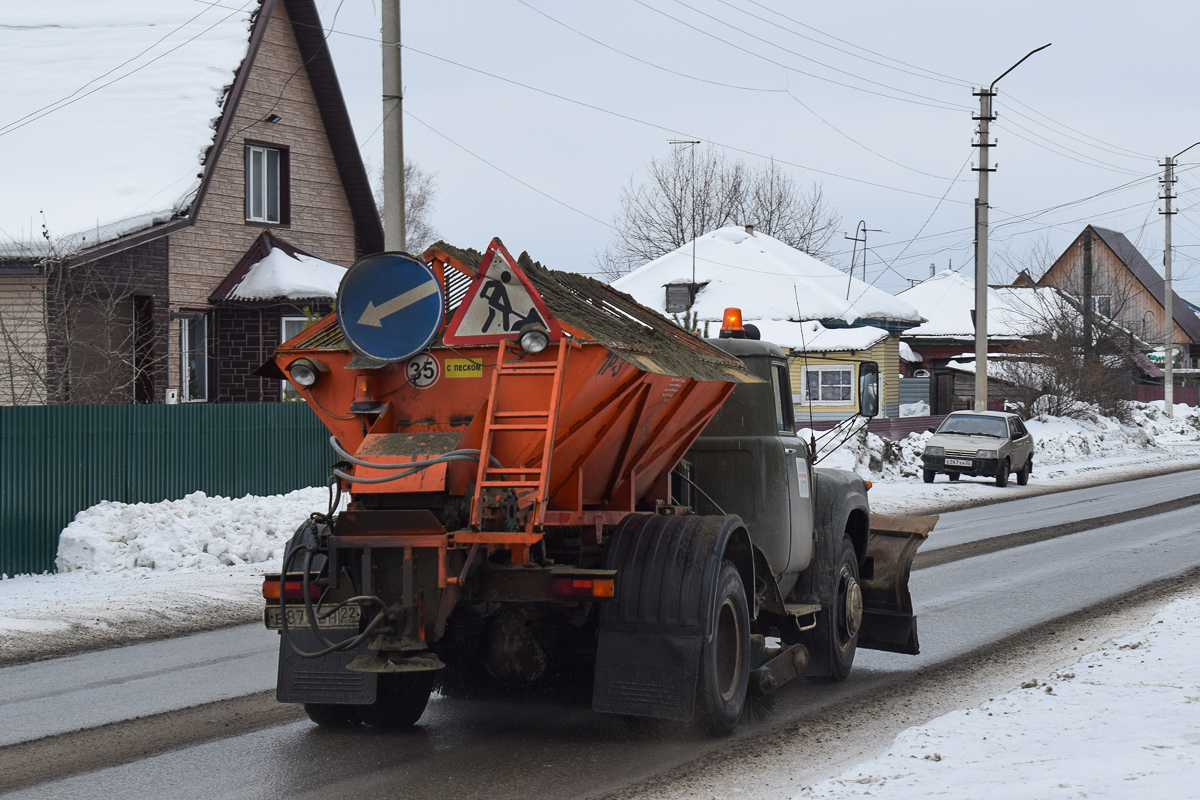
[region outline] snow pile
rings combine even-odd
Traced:
[[[245,496],[239,499],[206,496],[203,492],[192,493],[180,500],[132,504],[104,501],[79,513],[60,535],[56,564],[58,572],[112,573],[126,571],[165,571],[231,567],[280,561],[287,542],[309,513],[327,508],[328,496],[326,488],[310,488],[268,497]]]
[[[1175,406],[1173,419],[1166,418],[1162,401],[1130,404],[1132,425],[1125,425],[1111,418],[1096,415],[1089,419],[1045,417],[1027,421],[1026,425],[1034,440],[1035,474],[1046,474],[1046,467],[1127,456],[1132,452],[1166,453],[1170,444],[1200,444],[1200,409],[1180,404]],[[825,466],[855,471],[865,479],[873,481],[896,481],[920,476],[922,468],[920,456],[931,434],[927,432],[913,433],[898,441],[887,440],[867,431],[864,425],[847,442],[820,463]],[[809,430],[800,431],[801,439],[808,440]],[[823,453],[827,445],[818,442],[818,450]],[[828,437],[829,445],[841,438]]]
[[[929,403],[922,401],[915,402],[917,403],[903,404],[899,405],[900,416],[904,417],[929,416],[931,409]]]
[[[1200,771],[1200,679],[1194,667],[1200,656],[1200,637],[1196,636],[1194,621],[1200,613],[1200,597],[1177,600],[1159,612],[1149,625],[1132,635],[1113,642],[1044,680],[1029,679],[1019,688],[976,709],[955,711],[901,734],[885,754],[805,790],[797,798],[831,800],[865,797],[886,797],[898,800],[935,796],[990,798],[1108,798],[1194,796],[1195,777]]]

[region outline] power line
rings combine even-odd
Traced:
[[[1060,127],[1103,145],[1123,151],[1133,157],[1148,158],[1156,158],[1155,156],[1126,148],[1104,141],[1058,121],[1027,104],[1012,94],[1006,94],[1007,98],[1015,103]]]
[[[608,50],[647,66],[681,77],[715,86],[740,90],[769,93],[783,93],[786,89],[741,86],[710,80],[672,69],[652,62],[612,46],[571,26],[535,7],[525,0],[516,0],[522,5],[552,22]]]
[[[124,74],[118,76],[81,95],[75,96],[83,87],[65,98],[4,126],[0,131],[0,136],[4,136],[81,100],[133,75],[199,38],[243,10],[248,3],[243,5],[195,35]],[[104,77],[103,75],[88,82],[85,87]],[[104,75],[112,74],[112,69]],[[136,60],[140,55],[129,60]]]
[[[854,144],[872,154],[890,163],[915,173],[941,180],[951,180],[944,176],[940,176],[911,167],[884,155],[860,142],[834,125],[794,95],[791,91],[786,90],[788,97],[798,104],[824,124]]]
[[[788,70],[819,80],[858,91],[898,101],[950,111],[969,110],[968,107],[914,93],[864,78],[829,66],[803,55],[774,44],[739,29],[731,25],[727,26],[805,60],[811,61],[875,85],[932,102],[925,102],[898,97],[840,81],[796,68],[749,49],[743,47],[693,25],[660,9],[655,8],[642,0],[632,1],[683,26],[751,56]],[[674,1],[691,8],[678,0]],[[704,16],[712,16],[696,11]]]
[[[564,207],[611,229],[616,230],[615,226],[581,210],[541,190],[501,168],[447,136],[435,127],[427,123],[406,109],[405,114],[451,144],[497,171],[538,194]]]
[[[899,59],[893,59],[892,56],[884,55],[868,48],[863,47],[833,35],[816,28],[813,26],[800,22],[800,20],[793,17],[788,17],[787,14],[777,11],[754,0],[748,0],[749,2],[774,14],[787,20],[787,22],[795,23],[804,29],[814,31],[835,41],[866,53],[879,56],[884,59],[912,68],[921,72],[929,73],[930,79],[947,78],[941,83],[948,83],[957,84],[961,86],[971,86],[971,81],[960,78],[956,78],[947,74],[926,69]],[[829,44],[804,36],[804,38],[809,38],[810,41],[825,47],[836,50],[840,53],[844,53],[852,56],[857,59],[861,59],[885,67],[889,66],[871,59],[865,58],[865,56],[854,54],[838,47],[834,47],[833,44]],[[797,36],[803,36],[803,34],[796,34],[796,31],[790,31]],[[719,2],[725,2],[725,5],[731,5],[723,0],[719,0]],[[894,71],[896,67],[887,67]],[[780,25],[781,30],[788,30],[784,28]],[[907,72],[907,70],[900,70],[900,72]],[[911,72],[907,74],[917,74]]]
[[[451,60],[447,58],[423,51],[406,44],[403,49],[446,63],[557,99],[631,122],[665,132],[679,138],[700,138],[704,141],[724,149],[765,160],[773,160],[781,164],[836,178],[916,196],[937,199],[937,196],[841,174],[763,154],[684,131],[651,122],[575,99]],[[966,201],[950,201],[969,205]]]

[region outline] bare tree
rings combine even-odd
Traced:
[[[35,244],[8,243],[4,248],[7,269],[0,290],[0,368],[3,372],[0,403],[13,405],[56,404],[120,404],[150,401],[155,374],[165,373],[166,343],[155,339],[153,328],[153,297],[145,294],[138,264],[131,263],[123,267],[78,258],[78,245],[71,239],[57,239],[43,224],[42,241]]]
[[[407,248],[410,253],[419,254],[438,239],[438,234],[432,223],[432,214],[438,191],[435,181],[436,173],[425,172],[416,162],[409,158],[405,158],[404,179],[405,203],[405,235]],[[382,217],[384,210],[382,182],[380,182],[374,194],[377,208]]]
[[[613,243],[597,258],[600,269],[613,279],[680,247],[700,235],[726,225],[753,224],[756,229],[816,257],[828,255],[826,248],[840,223],[840,216],[828,206],[821,185],[814,183],[807,192],[773,160],[756,170],[749,169],[742,160],[729,160],[723,152],[711,146],[702,150],[676,148],[667,159],[652,158],[647,168],[647,180],[637,184],[632,176],[620,199],[621,209],[614,220],[617,231]]]
[[[1131,398],[1135,367],[1132,354],[1144,345],[1130,332],[1109,319],[1098,319],[1086,324],[1081,301],[1061,291],[1041,289],[1030,302],[1028,313],[1028,333],[1024,340],[999,358],[990,359],[989,376],[1005,381],[1007,398],[1025,419],[1040,415],[1085,418],[1098,412],[1124,419],[1127,415],[1127,401]]]

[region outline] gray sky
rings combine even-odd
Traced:
[[[752,167],[773,156],[801,183],[819,182],[850,233],[861,218],[871,229],[867,278],[892,293],[929,274],[930,265],[972,268],[972,204],[976,189],[972,84],[989,83],[1031,49],[1053,41],[998,84],[991,192],[991,281],[1012,278],[1002,260],[1023,258],[1042,239],[1058,254],[1088,222],[1125,232],[1161,271],[1163,232],[1157,163],[1200,139],[1188,37],[1199,16],[1191,3],[921,2],[785,3],[780,0],[614,0],[606,3],[444,0],[402,4],[405,154],[436,175],[439,194],[432,221],[445,240],[481,249],[495,236],[555,268],[589,272],[611,239],[622,186],[641,177],[649,158],[669,156],[668,138],[713,141]],[[365,158],[376,168],[381,164],[378,2],[363,0],[339,0],[318,0],[343,88]],[[1200,302],[1199,146],[1182,157],[1174,226],[1176,290]],[[832,262],[848,265],[849,248]]]

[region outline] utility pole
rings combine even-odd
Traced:
[[[384,246],[387,251],[406,251],[404,170],[402,118],[402,97],[400,35],[400,0],[382,0],[382,84],[384,199]]]
[[[852,237],[844,232],[844,239],[855,242],[852,251],[852,256],[848,278],[846,299],[849,300],[854,268],[856,263],[856,256],[858,243],[862,243],[864,252],[863,275],[863,281],[867,283],[867,247],[866,249],[867,235],[870,232],[885,232],[880,229],[870,229],[866,228],[865,220],[860,220],[855,231],[855,236]],[[861,239],[858,235],[861,229],[862,234]]]
[[[692,276],[689,288],[689,308],[694,301],[696,289],[696,241],[698,237],[695,220],[696,208],[695,154],[695,146],[701,143],[700,140],[668,140],[672,146],[688,146],[691,152],[691,185],[692,191],[691,214],[691,230],[693,238],[692,259]]]
[[[1092,315],[1093,251],[1092,230],[1090,226],[1085,229],[1082,242],[1083,278],[1083,306],[1082,310],[1083,324],[1083,354],[1085,358],[1090,358],[1092,351]]]
[[[1176,180],[1174,172],[1176,160],[1184,153],[1200,144],[1198,141],[1172,156],[1167,156],[1163,164],[1164,176],[1162,180],[1164,191],[1162,198],[1166,204],[1162,212],[1165,218],[1165,229],[1163,262],[1164,266],[1164,400],[1165,412],[1169,418],[1173,417],[1173,369],[1174,335],[1172,273],[1172,216],[1177,212],[1172,210],[1171,202],[1174,198],[1173,185]]]
[[[979,166],[973,168],[979,175],[979,188],[975,206],[975,368],[975,387],[974,410],[983,412],[987,407],[987,330],[988,246],[989,173],[996,169],[989,167],[989,148],[996,145],[989,141],[989,122],[995,119],[992,109],[992,98],[996,95],[995,86],[1000,80],[1035,53],[1050,46],[1048,44],[1031,51],[993,81],[987,89],[982,89],[972,95],[980,98],[980,112],[974,119],[979,122],[978,142],[973,145],[980,148]]]

